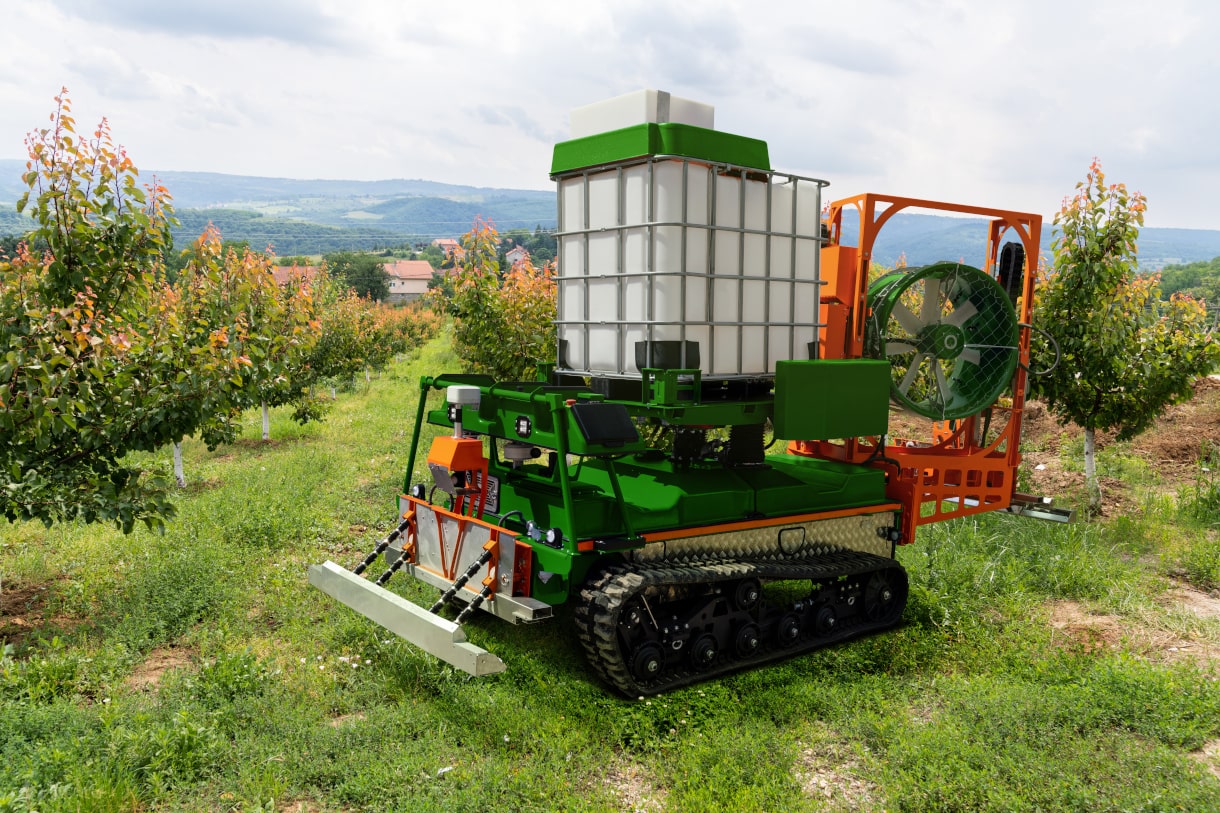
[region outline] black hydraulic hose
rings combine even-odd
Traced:
[[[382,586],[389,580],[391,576],[407,563],[407,556],[403,555],[397,558],[386,571],[379,576],[375,582],[378,586]]]
[[[887,435],[882,434],[872,452],[862,463],[862,465],[867,465],[873,462],[881,462],[893,466],[899,474],[901,471],[901,464],[896,460],[883,454],[886,445]]]
[[[459,625],[463,623],[466,619],[474,613],[483,602],[486,599],[490,596],[492,589],[491,585],[486,585],[480,592],[458,615],[455,619],[455,623]]]
[[[359,563],[352,571],[357,575],[362,574],[376,559],[381,554],[403,533],[407,530],[411,521],[409,518],[404,520],[401,524],[385,538],[377,544],[374,550]]]
[[[1032,369],[1026,368],[1029,373],[1037,377],[1045,376],[1055,370],[1058,366],[1061,360],[1061,351],[1058,343],[1050,333],[1029,323],[1019,323],[1019,327],[1026,327],[1039,333],[1051,344],[1055,352],[1055,361],[1049,368],[1039,371],[1033,371]]]
[[[501,516],[499,520],[500,527],[506,527],[505,523],[509,520],[509,518],[514,516],[518,517],[521,524],[524,528],[527,524],[522,511],[518,510],[512,510]]]
[[[486,549],[480,556],[440,597],[428,611],[435,614],[458,593],[457,592],[492,558],[492,549]]]

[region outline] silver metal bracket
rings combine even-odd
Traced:
[[[1055,507],[1052,504],[1052,498],[1034,496],[1022,494],[1015,494],[1010,505],[1004,510],[1015,515],[1063,523],[1069,523],[1075,520],[1075,510]]]
[[[423,650],[471,675],[482,676],[505,671],[506,665],[497,656],[468,642],[461,627],[449,620],[434,614],[328,560],[325,564],[309,566],[309,582],[343,604]]]

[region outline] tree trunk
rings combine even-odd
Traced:
[[[1101,497],[1100,484],[1097,476],[1096,463],[1095,429],[1086,427],[1084,431],[1084,446],[1086,487],[1088,500],[1087,507],[1087,513],[1091,516],[1097,516],[1101,514]]]
[[[186,483],[184,472],[182,446],[181,441],[173,443],[173,466],[175,479],[179,488],[186,488]]]
[[[269,440],[270,421],[269,416],[269,408],[265,401],[261,404],[262,412],[262,440],[267,441]]]

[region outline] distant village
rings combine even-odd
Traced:
[[[389,305],[407,304],[421,297],[442,278],[454,273],[464,254],[460,241],[451,237],[439,237],[425,244],[416,244],[412,259],[387,258],[379,265],[386,282],[386,294],[379,299]],[[554,257],[554,235],[539,229],[532,233],[524,232],[535,247],[535,253],[520,242],[521,234],[512,232],[502,238],[500,247],[501,255],[500,269],[506,271],[518,267],[527,261],[548,262]],[[277,283],[283,285],[292,280],[311,279],[319,272],[321,265],[300,262],[298,257],[292,263],[275,267],[273,274]]]

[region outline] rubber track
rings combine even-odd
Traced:
[[[763,646],[759,654],[746,658],[720,658],[720,662],[707,669],[672,669],[659,681],[643,684],[633,678],[619,645],[617,632],[620,612],[635,595],[648,588],[669,585],[704,585],[753,577],[763,581],[828,580],[893,569],[902,575],[905,589],[905,572],[895,560],[859,552],[841,551],[804,559],[677,564],[664,562],[645,564],[620,564],[607,567],[583,586],[574,614],[577,633],[592,669],[599,678],[626,696],[633,698],[660,693],[722,675],[801,654],[828,645],[895,626],[901,617],[901,608],[890,618],[876,623],[854,618],[832,634],[815,637],[805,634],[794,644],[782,647],[773,643]]]

